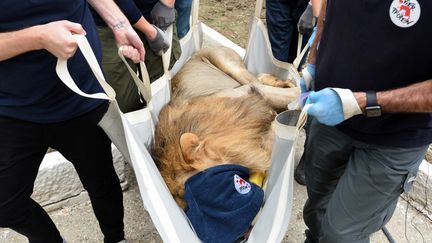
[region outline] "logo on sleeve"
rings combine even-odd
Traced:
[[[236,174],[234,176],[234,184],[237,191],[241,194],[248,194],[251,189],[251,185],[245,180]]]
[[[421,11],[421,9],[419,3],[415,0],[395,0],[391,3],[389,14],[390,12],[390,17],[392,21],[395,25],[399,27],[406,28],[410,27],[417,23],[420,17]]]

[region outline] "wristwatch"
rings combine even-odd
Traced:
[[[366,102],[365,115],[368,117],[377,117],[381,116],[381,106],[378,104],[377,99],[376,92],[374,91],[367,91],[366,94]]]

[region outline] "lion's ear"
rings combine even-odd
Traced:
[[[196,134],[190,133],[185,133],[181,135],[180,140],[180,145],[183,156],[186,161],[187,162],[191,163],[192,162],[196,159],[197,155],[197,148],[200,142],[199,138]]]

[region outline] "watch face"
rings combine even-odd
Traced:
[[[381,116],[381,107],[379,106],[372,106],[370,107],[366,107],[365,112],[367,117],[377,117]]]

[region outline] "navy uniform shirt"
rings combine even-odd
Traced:
[[[432,79],[432,0],[367,0],[361,1],[329,0],[324,30],[318,52],[316,67],[316,90],[331,87],[348,88],[354,92],[371,90],[380,91],[404,87],[411,84]],[[415,147],[430,144],[432,140],[432,117],[430,113],[385,113],[379,118],[368,118],[362,115],[355,116],[339,125],[339,129],[353,138],[367,143],[387,146],[406,147]]]
[[[5,117],[40,123],[49,123],[67,120],[83,114],[100,105],[104,101],[81,97],[74,93],[61,82],[57,75],[55,70],[57,58],[45,50],[37,50],[28,52],[0,62],[0,117]],[[101,60],[101,50],[94,22],[86,0],[1,0],[0,5],[0,32],[8,32],[60,20],[67,20],[81,24],[87,33],[87,37],[97,57]],[[101,92],[101,88],[79,50],[77,50],[76,54],[68,60],[69,72],[77,84],[83,91],[88,93]]]

